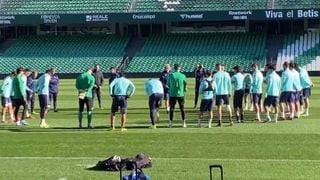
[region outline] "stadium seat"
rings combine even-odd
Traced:
[[[255,59],[260,65],[264,65],[266,61],[265,40],[266,36],[264,34],[244,33],[196,33],[194,34],[178,34],[158,35],[148,38],[143,48],[130,63],[125,71],[130,72],[157,72],[161,71],[164,64],[169,64],[180,63],[183,67],[183,71],[188,72],[193,72],[195,65],[201,62],[206,67],[213,70],[216,63],[223,63],[227,65],[227,70],[231,70],[236,65],[240,64],[247,70],[249,70],[249,66]]]
[[[298,63],[302,66],[307,67],[308,64],[310,64],[314,61],[316,61],[317,57],[320,56],[320,51],[319,53],[320,45],[320,33],[318,32],[305,32],[307,33],[299,34],[291,34],[286,36],[284,40],[283,48],[279,50],[277,60],[277,69],[281,69],[284,62],[287,61],[287,62],[294,61]],[[315,70],[315,66],[309,66],[310,68],[306,70]]]
[[[1,14],[21,14],[19,15],[28,14],[64,14],[85,13],[94,13],[117,12],[127,12],[129,7],[130,0],[30,0],[26,1],[16,0],[11,0],[9,1],[5,1],[2,3]]]
[[[320,1],[316,0],[283,0],[281,1],[274,1],[274,8],[279,9],[286,9],[290,8],[294,9],[301,8],[309,8],[314,9],[312,8],[319,7],[320,5]]]
[[[246,10],[251,9],[249,10],[260,9],[267,9],[268,0],[228,0],[222,1],[202,0],[145,0],[143,1],[138,1],[137,8],[136,10],[139,12],[160,11],[193,11],[202,10],[200,11],[215,10],[219,11],[222,10]]]
[[[4,54],[0,55],[0,72],[8,73],[19,66],[27,67],[37,71],[44,72],[48,67],[53,66],[57,67],[58,71],[61,73],[78,73],[83,71],[88,67],[92,67],[94,63],[99,63],[106,69],[112,66],[116,66],[120,63],[124,48],[127,43],[128,39],[127,37],[119,37],[111,35],[109,36],[44,36],[26,37],[18,39],[16,43],[11,46]]]

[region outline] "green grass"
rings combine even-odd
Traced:
[[[128,121],[128,132],[122,132],[118,131],[114,132],[108,131],[111,99],[107,94],[107,88],[103,87],[103,110],[95,109],[93,122],[96,128],[92,130],[82,130],[74,129],[77,125],[77,98],[73,80],[62,80],[59,98],[59,113],[50,112],[47,118],[47,122],[51,125],[51,129],[38,129],[38,118],[29,121],[31,126],[21,128],[8,124],[0,124],[0,179],[58,179],[62,178],[69,179],[118,179],[118,173],[110,172],[98,172],[86,170],[86,168],[111,155],[132,156],[143,151],[152,157],[153,167],[144,171],[153,179],[158,180],[184,179],[199,180],[210,178],[208,166],[212,164],[223,164],[225,179],[320,179],[320,123],[318,110],[320,106],[320,90],[318,86],[313,89],[311,116],[292,121],[282,121],[277,124],[271,123],[253,123],[253,115],[250,111],[246,115],[246,122],[229,127],[225,124],[223,128],[206,129],[204,121],[201,129],[194,128],[197,111],[193,109],[193,79],[189,79],[188,92],[186,100],[188,128],[180,128],[180,114],[176,112],[176,128],[168,129],[168,116],[162,108],[161,113],[161,122],[156,130],[148,129],[149,121],[146,96],[143,90],[144,79],[133,79],[137,89],[136,94],[129,100]],[[320,78],[313,78],[314,84],[319,84]],[[117,123],[119,126],[119,116],[117,116]]]

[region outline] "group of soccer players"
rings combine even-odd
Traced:
[[[309,116],[309,98],[311,94],[311,88],[313,85],[307,71],[299,66],[297,63],[292,63],[284,62],[281,77],[277,74],[275,65],[271,64],[267,64],[265,68],[265,79],[257,64],[251,64],[251,73],[244,73],[240,65],[233,67],[234,73],[232,77],[224,69],[224,64],[217,64],[215,73],[205,69],[200,63],[195,70],[195,92],[194,107],[197,108],[198,96],[201,95],[200,111],[196,127],[201,127],[201,121],[205,112],[208,112],[209,119],[208,126],[210,129],[212,125],[214,101],[217,109],[217,126],[222,126],[222,105],[225,105],[228,114],[230,125],[233,125],[232,108],[229,101],[231,96],[233,96],[233,110],[235,114],[235,120],[240,123],[244,122],[244,110],[248,110],[249,102],[252,104],[252,109],[255,113],[255,121],[261,122],[261,113],[264,112],[266,117],[264,123],[273,121],[269,113],[274,112],[273,120],[276,122],[280,120],[299,118],[301,113],[305,116]],[[170,65],[166,65],[161,75],[160,79],[163,89],[159,88],[160,83],[155,80],[150,80],[146,82],[146,90],[149,97],[150,116],[153,127],[155,127],[154,119],[158,119],[159,114],[157,112],[160,106],[161,99],[164,98],[166,111],[170,113],[169,120],[170,118],[169,126],[172,127],[173,123],[173,113],[175,108],[175,104],[178,102],[181,114],[182,122],[182,127],[186,127],[184,104],[184,100],[187,84],[185,75],[180,72],[181,66],[176,64],[172,73],[170,69]],[[264,82],[266,85],[266,89],[264,93],[262,88]],[[280,108],[280,117],[278,117],[279,112],[278,108]]]
[[[1,122],[6,124],[6,113],[9,112],[11,121],[15,123],[19,126],[27,125],[26,119],[31,118],[31,114],[38,114],[34,111],[34,107],[36,92],[38,95],[39,102],[40,108],[40,128],[48,128],[48,126],[45,119],[48,112],[50,103],[50,99],[52,99],[54,107],[54,112],[57,112],[57,100],[59,79],[56,73],[55,68],[50,68],[42,75],[37,80],[38,72],[20,67],[13,72],[3,80],[1,87],[1,101],[3,109],[2,110],[2,118]],[[21,116],[19,118],[19,111],[22,106]]]
[[[233,110],[235,114],[235,120],[240,123],[245,121],[244,111],[248,109],[250,101],[255,114],[255,121],[261,122],[261,113],[265,113],[266,117],[264,122],[271,122],[272,120],[270,113],[274,112],[273,120],[275,121],[287,119],[299,118],[301,114],[309,116],[309,98],[311,94],[311,88],[313,85],[307,71],[299,66],[298,64],[285,62],[281,73],[281,77],[277,74],[275,65],[269,64],[265,66],[265,78],[256,63],[251,65],[251,73],[244,73],[240,65],[233,67],[234,72],[232,78],[227,71],[226,73],[224,64],[217,64],[214,72],[207,70],[200,63],[195,70],[195,97],[194,106],[196,109],[199,95],[201,96],[200,110],[196,126],[201,128],[201,120],[203,119],[204,113],[208,112],[208,127],[211,128],[213,117],[213,108],[216,104],[217,116],[217,126],[222,126],[222,108],[225,104],[228,115],[230,125],[233,125],[232,108],[229,101],[231,96],[233,97]],[[34,111],[34,104],[35,94],[38,93],[40,109],[40,127],[45,128],[49,127],[46,123],[45,118],[48,112],[51,99],[53,99],[54,112],[58,112],[56,100],[57,99],[59,79],[54,68],[49,68],[37,81],[38,72],[32,72],[27,69],[19,68],[14,72],[5,78],[1,86],[2,114],[2,122],[6,122],[6,113],[9,112],[11,120],[18,125],[27,125],[25,119],[36,113]],[[150,117],[152,128],[156,129],[156,121],[159,120],[159,109],[163,100],[167,113],[169,113],[169,127],[173,127],[174,112],[176,103],[178,103],[181,116],[182,127],[186,127],[185,110],[185,94],[187,90],[187,80],[185,75],[181,71],[181,65],[175,64],[172,72],[170,65],[165,65],[164,69],[159,79],[151,79],[147,80],[144,87],[149,99]],[[78,76],[76,80],[76,87],[78,91],[79,103],[79,111],[78,116],[79,128],[82,128],[82,123],[84,107],[86,105],[88,123],[86,128],[93,128],[92,123],[93,98],[97,95],[99,107],[102,108],[101,103],[101,87],[104,81],[102,72],[98,63],[94,69],[88,68],[87,71]],[[112,98],[112,102],[110,120],[110,129],[115,130],[115,115],[120,107],[121,119],[121,130],[126,131],[125,127],[127,115],[127,100],[134,94],[135,88],[134,84],[120,72],[116,72],[116,68],[111,68],[111,75],[109,79],[109,94]],[[23,108],[20,119],[18,116],[19,110],[22,105]],[[265,81],[266,89],[264,93],[262,86]],[[262,104],[263,94],[265,97]]]

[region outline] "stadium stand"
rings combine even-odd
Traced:
[[[223,1],[201,0],[149,0],[143,1],[145,0],[140,0],[137,9],[138,12],[155,11],[195,11],[199,10],[204,11],[213,9],[218,11],[221,10],[246,10],[251,9],[249,10],[260,9],[267,9],[268,1],[269,0],[245,0],[247,1],[241,0],[229,0]]]
[[[249,65],[256,59],[255,61],[261,65],[264,65],[266,61],[265,44],[266,37],[265,34],[255,33],[196,33],[192,34],[186,33],[184,34],[173,34],[153,36],[147,39],[143,48],[129,64],[126,70],[128,72],[157,72],[161,71],[164,64],[168,64],[180,63],[183,67],[183,71],[188,72],[193,72],[195,65],[201,62],[206,67],[213,70],[216,63],[223,63],[227,65],[227,70],[231,70],[233,66],[240,64],[248,70]]]
[[[281,69],[282,65],[285,61],[294,61],[305,67],[308,71],[320,70],[319,63],[316,63],[316,61],[319,61],[320,53],[319,48],[320,50],[320,33],[318,32],[306,32],[308,33],[300,34],[293,34],[286,36],[283,47],[278,53],[277,64],[277,69]]]
[[[96,63],[102,64],[106,68],[112,66],[116,66],[120,63],[124,48],[128,40],[126,37],[108,36],[34,36],[30,37],[19,38],[4,54],[0,55],[0,72],[8,73],[14,69],[20,66],[31,68],[40,72],[44,72],[48,67],[55,66],[60,73],[77,73],[82,72],[86,67],[91,67]]]
[[[117,12],[127,12],[130,4],[130,0],[12,0],[3,2],[0,14],[11,14],[15,15],[36,14],[65,14],[88,13],[94,13]]]
[[[274,8],[279,9],[297,8],[315,8],[317,5],[319,8],[320,4],[320,1],[318,0],[280,0],[276,1],[278,0],[274,1]]]

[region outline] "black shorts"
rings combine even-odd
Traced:
[[[155,93],[149,96],[149,109],[152,110],[158,110],[156,109],[160,108],[162,99],[163,99],[163,94]]]
[[[272,107],[277,107],[278,101],[277,103],[277,98],[279,97],[275,96],[267,96],[264,100],[264,106],[267,107],[274,106]]]
[[[27,105],[25,100],[23,99],[14,99],[14,101],[13,101],[16,108],[20,108],[18,107],[23,106],[24,109],[27,109]]]
[[[295,102],[294,99],[295,101],[294,93],[289,91],[285,91],[281,93],[280,98],[280,103],[291,103]]]
[[[252,93],[252,98],[253,104],[261,104],[261,102],[262,94],[260,93]]]
[[[244,90],[245,94],[250,94],[250,89],[246,89]]]
[[[304,99],[309,98],[311,95],[311,88],[304,88],[302,91],[302,95]]]
[[[180,109],[184,110],[184,104],[185,102],[184,97],[170,97],[169,101],[170,107],[170,109],[174,109],[177,102],[178,102]]]
[[[201,101],[200,108],[200,112],[212,111],[213,107],[213,99],[202,99]]]
[[[228,105],[229,105],[229,95],[216,95],[216,106],[223,105],[221,104]]]
[[[238,90],[234,92],[233,104],[234,108],[242,108],[243,104],[244,90]]]
[[[11,98],[9,97],[10,98],[5,97],[1,97],[1,103],[3,107],[6,107],[12,104]]]
[[[295,92],[293,93],[294,97],[294,102],[299,102],[300,100],[300,92]]]
[[[39,96],[38,94],[40,108],[48,108],[49,106],[49,96],[47,95],[40,94]]]
[[[93,101],[91,97],[86,97],[83,99],[79,99],[79,112],[83,112],[84,110],[84,105],[86,105],[87,112],[91,111],[91,110],[93,106]]]
[[[120,110],[121,114],[126,114],[127,112],[127,97],[125,96],[115,96],[114,95],[111,109],[111,113],[114,114],[117,112],[118,112],[120,106]]]

